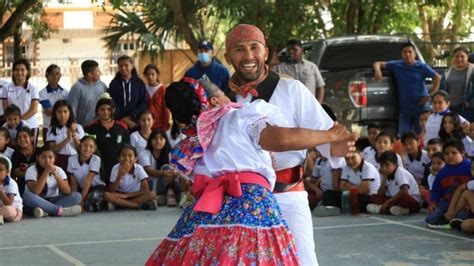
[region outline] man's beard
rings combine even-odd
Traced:
[[[263,66],[259,66],[256,72],[251,74],[247,74],[242,71],[239,68],[236,72],[239,78],[243,81],[247,83],[257,80],[262,74],[263,72]]]

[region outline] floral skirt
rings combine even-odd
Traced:
[[[193,212],[194,203],[187,207],[174,228],[171,232],[152,254],[145,265],[300,265],[293,239],[282,216],[276,200],[272,193],[262,186],[254,184],[242,184],[242,197],[225,196],[221,211],[214,215],[203,212]]]

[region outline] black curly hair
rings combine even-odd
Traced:
[[[201,104],[198,95],[194,92],[194,88],[188,83],[182,81],[178,82],[174,82],[170,84],[166,91],[165,98],[166,105],[172,114],[174,120],[187,125],[191,123],[193,116],[199,115],[200,111]]]

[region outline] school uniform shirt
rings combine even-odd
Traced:
[[[47,188],[46,194],[45,194],[44,198],[50,198],[55,197],[59,195],[59,187],[57,182],[54,176],[52,175],[48,175],[46,184]],[[36,168],[36,165],[31,165],[27,170],[25,174],[25,180],[26,182],[31,181],[37,181],[39,177],[39,175]],[[63,180],[67,180],[67,176],[65,172],[60,167],[56,166],[56,170],[59,177]],[[25,189],[28,189],[28,186],[25,186]]]
[[[52,108],[53,108],[54,104],[59,100],[67,100],[69,92],[60,86],[55,89],[51,88],[49,85],[39,91],[39,100],[43,110],[42,116],[43,118],[43,128],[47,128],[50,126],[51,116],[47,116],[45,113],[45,109]]]
[[[10,86],[11,82],[10,82],[6,80],[1,80],[0,78],[0,95],[3,95],[3,91],[9,86]],[[0,116],[4,115],[3,105],[0,104]]]
[[[375,158],[376,152],[375,148],[373,146],[369,146],[365,148],[362,153],[363,155],[363,157],[366,161],[369,158]]]
[[[474,156],[474,142],[470,142],[468,147],[465,147],[466,151],[466,153],[469,157],[473,158]]]
[[[168,156],[164,156],[162,159],[158,160],[154,156],[150,150],[146,149],[138,155],[138,163],[145,168],[149,166],[153,168],[154,169],[160,169],[162,165],[170,163],[169,162]]]
[[[404,159],[404,167],[417,179],[422,179],[424,174],[425,168],[425,166],[429,164],[430,160],[426,151],[424,150],[420,150],[421,152],[418,156],[417,158],[412,158],[407,154],[405,152]]]
[[[466,188],[472,191],[474,191],[474,180],[472,180],[468,182],[466,186],[468,187]]]
[[[0,149],[0,154],[2,154],[9,158],[11,161],[12,157],[12,156],[15,151],[14,149],[8,146],[7,145],[3,151],[1,150]]]
[[[17,132],[22,128],[24,127],[33,128],[27,121],[23,120],[21,120],[19,124],[15,127],[11,127],[6,123],[5,123],[1,126],[5,128],[9,131],[10,137],[10,139],[16,139]]]
[[[434,181],[436,177],[437,176],[430,173],[428,177],[427,178],[428,186],[430,191],[432,190]]]
[[[60,128],[56,128],[55,131],[56,135],[52,133],[52,128],[50,127],[48,128],[48,132],[46,138],[46,142],[53,142],[57,144],[61,143],[61,142],[67,138],[68,132],[68,127],[64,126]],[[69,142],[65,144],[63,148],[57,152],[58,154],[65,155],[74,155],[78,154],[78,153],[75,146],[74,140],[71,138]],[[82,139],[85,135],[83,127],[79,124],[77,124],[77,128],[76,133],[79,139]]]
[[[67,173],[74,176],[80,188],[83,188],[86,180],[87,175],[91,172],[95,174],[91,183],[91,187],[99,186],[101,185],[105,186],[105,183],[101,180],[100,175],[101,159],[97,155],[93,155],[90,159],[85,162],[81,163],[79,159],[79,154],[71,156],[68,160]]]
[[[32,84],[28,82],[26,90],[23,86],[17,86],[12,83],[12,84],[2,91],[1,99],[5,99],[8,101],[8,105],[14,104],[20,108],[22,115],[30,109],[32,101],[37,100],[39,101],[39,93],[37,88]],[[39,126],[37,114],[35,114],[26,121],[30,124],[32,128],[38,128]]]
[[[128,173],[123,176],[117,189],[118,192],[126,193],[130,193],[140,191],[141,181],[148,178],[147,174],[142,166],[138,164],[134,164],[133,168]],[[111,183],[117,179],[118,172],[120,167],[120,163],[117,163],[112,169],[110,180]]]
[[[445,111],[437,113],[432,113],[428,118],[426,123],[425,124],[425,129],[426,133],[424,137],[424,146],[426,146],[429,140],[433,139],[434,138],[439,138],[439,132],[444,115],[451,111],[447,110],[446,110]],[[465,118],[459,115],[459,117],[461,124],[468,122]]]
[[[472,142],[471,138],[468,136],[466,136],[461,140],[464,146],[466,153],[469,152],[470,147]],[[468,155],[470,156],[469,153]]]
[[[379,173],[375,167],[367,161],[363,160],[359,168],[355,170],[348,166],[343,167],[342,173],[340,179],[350,183],[357,186],[363,181],[370,181],[370,194],[376,194],[380,186],[381,181]]]
[[[144,151],[147,145],[147,141],[139,131],[136,131],[130,135],[130,144],[136,148],[137,152],[137,154],[139,154],[143,151]]]
[[[378,171],[380,168],[380,166],[376,158],[376,153],[372,153],[374,154],[371,154],[366,157],[364,155],[364,161],[366,161],[373,165]],[[397,159],[397,163],[399,167],[403,168],[404,166],[403,161],[400,155],[396,153]]]
[[[324,191],[329,190],[334,190],[332,176],[332,170],[333,170],[328,160],[323,160],[320,158],[318,158],[313,168],[312,176],[318,179],[321,178],[320,188]]]
[[[415,179],[412,174],[411,174],[406,170],[398,166],[394,173],[388,178],[385,186],[386,190],[386,196],[391,197],[395,196],[399,192],[401,187],[407,185],[408,187],[408,191],[409,195],[416,199],[420,203],[422,202],[420,194],[418,185]]]
[[[14,179],[9,176],[8,175],[4,181],[3,180],[3,185],[4,193],[8,195],[14,195],[12,205],[15,209],[22,210],[23,208],[23,202],[21,197],[19,191],[18,185]],[[5,204],[0,199],[0,207],[5,206]]]

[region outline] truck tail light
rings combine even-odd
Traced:
[[[351,100],[354,105],[359,108],[361,107],[365,107],[367,104],[367,85],[366,81],[362,80],[358,81],[351,81],[348,86],[349,94]]]

